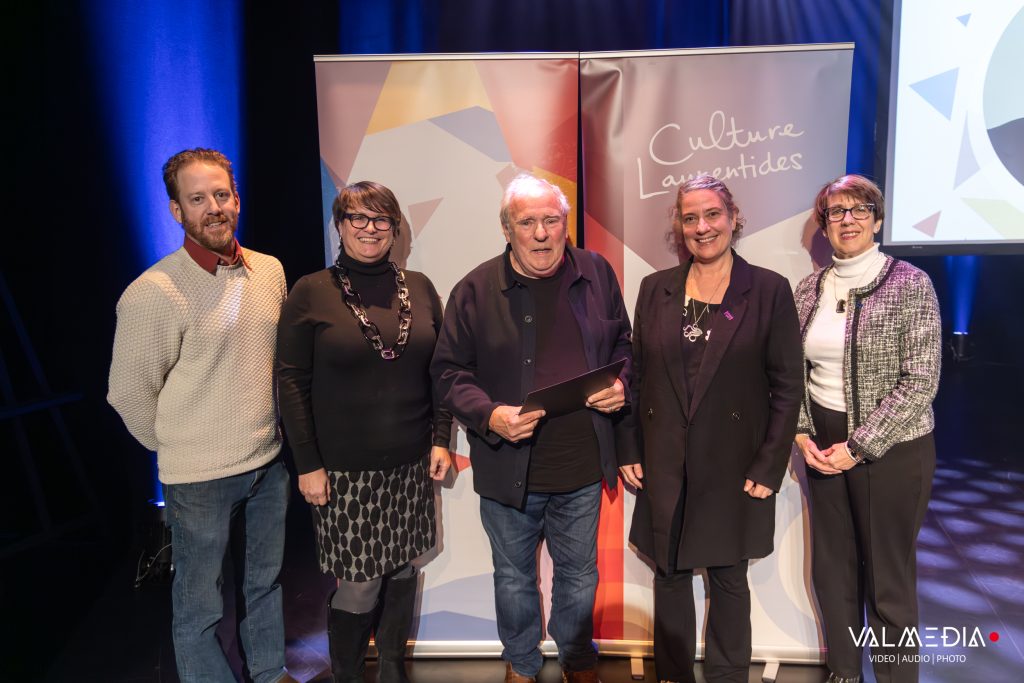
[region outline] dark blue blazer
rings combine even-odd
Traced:
[[[533,302],[529,290],[514,279],[507,253],[488,260],[466,275],[452,290],[430,368],[440,403],[467,427],[475,490],[481,495],[518,508],[524,503],[531,448],[529,440],[511,444],[489,430],[489,416],[498,405],[522,405],[527,393],[535,388],[533,380],[536,339]],[[587,368],[592,370],[624,357],[627,361],[620,375],[624,386],[629,386],[631,347],[631,328],[615,274],[609,263],[598,254],[569,246],[565,247],[572,278],[569,290],[570,307],[581,331]],[[614,425],[621,417],[591,411],[605,483],[614,489],[617,480]]]

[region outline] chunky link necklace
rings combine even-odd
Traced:
[[[353,289],[345,267],[337,264],[330,270],[342,291],[342,298],[359,325],[363,336],[373,349],[378,352],[383,359],[388,361],[397,360],[404,350],[408,342],[412,318],[410,297],[404,273],[393,261],[388,263],[394,273],[399,303],[399,329],[395,344],[390,347],[385,347],[381,338],[379,328],[369,319],[363,306],[359,294]]]

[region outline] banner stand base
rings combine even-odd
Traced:
[[[637,657],[632,657],[630,660],[630,668],[631,678],[634,680],[642,680],[645,678],[644,671],[644,659]]]

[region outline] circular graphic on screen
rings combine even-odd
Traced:
[[[985,124],[991,144],[1002,164],[1017,181],[1024,186],[1024,97],[1020,85],[1020,73],[1024,60],[1024,10],[1021,10],[1010,22],[995,47],[989,65],[984,88],[984,100]]]

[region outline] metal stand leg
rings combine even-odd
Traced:
[[[767,661],[761,679],[763,683],[774,683],[778,675],[780,665],[778,661]]]
[[[634,680],[642,680],[645,678],[644,669],[644,663],[642,658],[638,657],[630,657],[630,668],[631,678]]]

